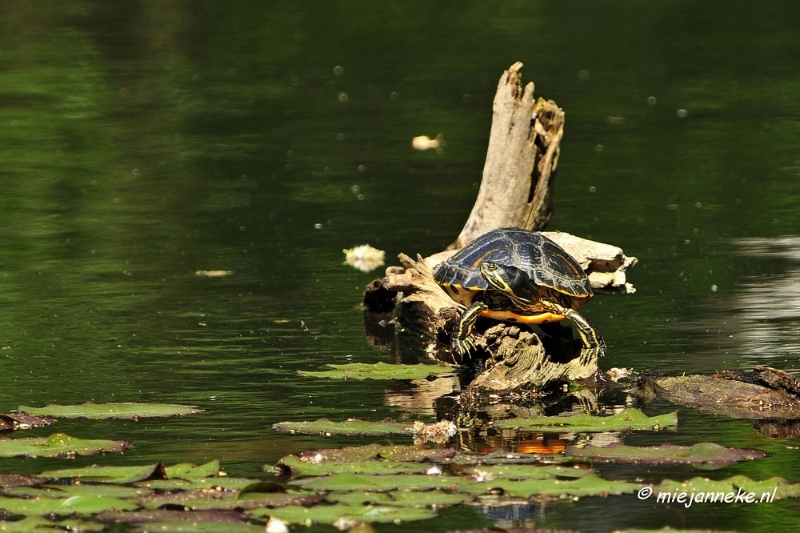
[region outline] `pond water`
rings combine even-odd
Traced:
[[[362,273],[344,265],[342,249],[366,243],[386,251],[390,264],[398,252],[427,255],[444,249],[458,235],[477,193],[490,128],[492,99],[500,74],[515,61],[524,62],[523,77],[536,83],[536,95],[555,100],[567,113],[551,229],[618,245],[640,262],[628,275],[636,294],[597,296],[584,312],[605,336],[609,353],[600,365],[676,374],[764,364],[798,371],[800,225],[799,72],[800,14],[794,3],[694,2],[446,2],[364,3],[72,2],[64,3],[7,2],[0,6],[0,302],[0,412],[31,404],[129,401],[187,403],[206,410],[202,415],[134,422],[59,422],[58,430],[74,436],[131,440],[136,447],[122,456],[103,456],[103,464],[221,460],[228,473],[256,477],[283,455],[318,447],[363,443],[365,439],[326,439],[278,434],[270,426],[281,420],[419,418],[430,421],[433,416],[386,400],[387,383],[311,380],[296,374],[332,363],[390,361],[391,352],[366,342],[360,302],[364,286],[382,272]],[[798,522],[795,500],[758,505],[699,505],[688,509],[620,496],[530,506],[528,518],[538,526],[593,531],[660,526],[790,532]],[[681,409],[679,430],[668,435],[633,435],[626,443],[713,443],[764,450],[769,457],[708,474],[722,478],[741,473],[760,480],[779,475],[800,483],[799,439],[767,439],[749,423]],[[455,507],[419,527],[433,531],[492,524],[496,517],[478,508]],[[0,471],[25,473],[99,462],[91,459],[1,460]],[[620,478],[698,475],[690,469],[604,467],[603,474]],[[415,151],[410,139],[442,134],[444,150]],[[646,407],[652,415],[675,407],[661,402]],[[230,271],[222,277],[197,276],[199,270]]]

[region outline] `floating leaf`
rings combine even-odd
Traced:
[[[33,487],[17,487],[4,490],[2,494],[19,497],[65,499],[74,496],[90,496],[120,498],[134,498],[146,495],[151,492],[149,489],[126,486],[115,486],[106,484],[102,485],[84,484],[77,484],[73,485],[48,485]]]
[[[367,435],[380,436],[412,435],[412,424],[389,421],[379,422],[371,422],[353,419],[342,422],[333,422],[325,418],[314,421],[292,422],[281,422],[273,425],[273,429],[286,432],[315,435],[320,434],[325,436],[338,435],[361,436]]]
[[[73,496],[66,499],[41,498],[31,499],[0,497],[0,509],[6,509],[9,513],[29,516],[34,515],[67,515],[71,514],[90,515],[106,510],[117,510],[122,511],[139,509],[138,505],[132,502],[117,498],[90,496]]]
[[[439,507],[460,504],[472,499],[471,495],[444,492],[440,490],[428,490],[424,491],[403,491],[381,492],[331,492],[325,498],[331,502],[352,505],[360,505],[364,504],[419,507],[428,507],[435,506]]]
[[[122,441],[98,440],[87,440],[71,437],[60,432],[49,437],[30,438],[0,439],[0,457],[15,457],[19,456],[34,457],[72,457],[78,455],[93,455],[103,452],[121,452],[131,447],[130,443]]]
[[[154,494],[140,498],[136,501],[145,509],[155,509],[165,506],[179,506],[194,510],[220,510],[253,509],[265,507],[275,508],[290,505],[311,505],[324,499],[322,495],[311,493],[263,492],[249,492],[246,497],[237,498],[238,491],[203,489],[189,492],[183,491],[172,493]]]
[[[335,449],[327,449],[307,451],[300,454],[301,461],[317,464],[326,461],[358,461],[372,459],[379,459],[395,461],[426,462],[441,462],[453,458],[456,454],[455,448],[435,448],[431,449],[413,445],[392,445],[388,446],[377,444],[367,444],[369,445],[347,447]]]
[[[437,515],[432,510],[407,507],[383,506],[356,506],[337,504],[335,505],[322,505],[313,507],[289,506],[279,509],[260,509],[248,512],[253,516],[258,517],[273,516],[287,522],[296,524],[317,523],[331,524],[342,518],[347,518],[369,522],[389,522],[423,520],[433,518]]]
[[[360,490],[365,491],[418,490],[448,487],[454,483],[454,478],[426,475],[376,475],[335,474],[330,476],[302,479],[289,482],[306,489],[347,492]]]
[[[171,532],[224,533],[264,533],[264,525],[255,525],[245,522],[246,518],[242,513],[225,511],[195,511],[189,512],[169,510],[151,510],[120,513],[111,511],[99,514],[96,519],[106,522],[112,522],[130,525],[146,525],[146,531]]]
[[[379,363],[373,364],[358,363],[342,364],[327,364],[334,370],[320,371],[298,371],[301,376],[338,379],[352,379],[359,380],[370,379],[377,380],[400,379],[404,380],[419,379],[424,379],[431,376],[446,374],[452,374],[457,371],[454,367],[421,364],[411,365]]]
[[[505,465],[483,465],[462,470],[461,474],[469,474],[474,477],[478,475],[486,477],[516,480],[525,479],[545,479],[568,478],[579,478],[587,475],[593,473],[593,471],[585,468],[578,468],[550,465],[532,465],[509,464]]]
[[[617,442],[605,447],[588,446],[581,448],[572,446],[567,449],[566,456],[610,462],[632,462],[650,464],[685,464],[706,465],[719,467],[739,461],[751,460],[765,456],[765,452],[733,448],[728,448],[712,443],[700,443],[690,447],[686,446],[679,446],[667,443],[657,447],[643,447],[629,446]]]
[[[215,477],[219,474],[220,468],[220,464],[218,460],[214,460],[210,462],[199,466],[188,463],[183,463],[172,466],[165,469],[167,478],[171,479],[178,478],[193,480],[191,479],[200,479],[210,477]]]
[[[95,466],[73,469],[67,469],[43,472],[41,476],[51,479],[79,479],[87,481],[98,482],[123,484],[152,479],[166,479],[166,472],[163,464],[160,462],[151,465],[122,467]]]
[[[363,461],[325,461],[318,464],[304,461],[295,456],[286,456],[274,468],[283,471],[287,471],[296,476],[322,476],[337,473],[347,473],[358,474],[362,473],[377,474],[425,473],[430,467],[429,465],[404,461],[367,460]]]
[[[203,412],[192,406],[169,404],[119,403],[97,404],[90,402],[84,404],[63,406],[49,404],[42,408],[36,408],[22,405],[18,407],[18,411],[34,415],[47,415],[59,418],[115,419],[133,419],[151,417],[158,417],[181,416]]]
[[[479,495],[492,490],[501,489],[510,496],[528,498],[536,496],[560,497],[565,496],[590,496],[633,493],[637,489],[642,488],[640,484],[609,480],[605,480],[594,474],[590,474],[575,480],[543,479],[510,480],[506,479],[496,479],[482,482],[472,481],[467,482],[463,481],[455,485],[455,490]]]
[[[611,416],[597,416],[582,414],[567,416],[546,416],[530,418],[518,418],[498,421],[493,425],[500,428],[510,428],[543,432],[591,432],[637,430],[658,430],[677,425],[677,412],[650,417],[636,409],[629,408]]]
[[[771,502],[776,499],[800,497],[800,484],[789,484],[784,478],[776,477],[761,481],[755,481],[745,476],[739,475],[721,480],[711,480],[707,478],[698,477],[682,482],[666,479],[654,488],[652,498],[658,498],[658,494],[662,492],[661,501],[675,502],[681,493],[686,493],[685,499],[694,494],[695,501],[699,503],[698,494],[703,492],[702,501],[731,503],[743,501],[747,494],[752,494],[749,498],[756,502],[762,501]]]
[[[211,477],[200,479],[157,479],[138,482],[134,485],[144,487],[156,490],[169,490],[167,491],[182,490],[189,491],[203,489],[238,490],[257,481],[252,479],[227,477]]]

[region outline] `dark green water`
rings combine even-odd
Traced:
[[[431,254],[453,241],[472,207],[485,156],[494,91],[501,72],[515,61],[525,62],[524,77],[535,81],[537,95],[556,100],[568,116],[556,189],[556,214],[549,227],[618,245],[641,261],[628,275],[639,291],[633,296],[598,296],[585,311],[607,340],[610,354],[601,364],[664,372],[702,372],[764,364],[798,371],[800,180],[800,11],[793,2],[426,2],[378,3],[370,2],[3,2],[0,14],[0,411],[26,404],[126,401],[191,403],[207,411],[198,417],[138,422],[60,422],[57,430],[78,436],[132,440],[136,448],[122,457],[106,456],[103,463],[132,464],[220,459],[231,474],[253,476],[285,454],[320,446],[361,442],[285,436],[269,429],[279,420],[406,417],[385,401],[386,383],[336,383],[298,378],[295,371],[332,363],[389,361],[390,352],[367,344],[359,305],[362,288],[378,273],[364,274],[343,265],[342,249],[367,242],[388,253]],[[794,532],[799,517],[792,500],[757,506],[699,505],[686,510],[638,500],[630,496],[531,507],[536,526],[594,531],[662,526]],[[769,440],[748,423],[682,410],[679,430],[667,438],[681,445],[704,441],[765,450],[769,458],[712,473],[720,477],[742,473],[761,480],[778,474],[800,483],[799,439]],[[492,523],[479,509],[451,509],[421,527],[434,531]],[[3,472],[35,472],[64,465],[65,460],[0,461]],[[605,468],[609,476],[692,476],[695,470]],[[411,137],[442,134],[447,143],[443,153],[413,151]],[[197,277],[196,270],[233,270],[221,280]],[[629,440],[659,445],[662,435]]]

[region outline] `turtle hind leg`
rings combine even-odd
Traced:
[[[464,311],[455,326],[453,332],[451,342],[451,349],[463,357],[471,348],[475,347],[470,337],[476,321],[482,311],[486,310],[488,306],[481,302],[475,302]]]

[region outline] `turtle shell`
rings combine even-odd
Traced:
[[[436,268],[434,278],[437,283],[446,288],[455,298],[462,289],[471,292],[488,290],[489,286],[480,271],[480,265],[484,262],[489,262],[504,266],[516,267],[524,271],[536,285],[550,288],[573,298],[588,299],[593,295],[588,277],[576,260],[557,244],[540,233],[514,228],[501,228],[490,231],[474,240]],[[461,300],[471,300],[471,298],[457,298]]]

